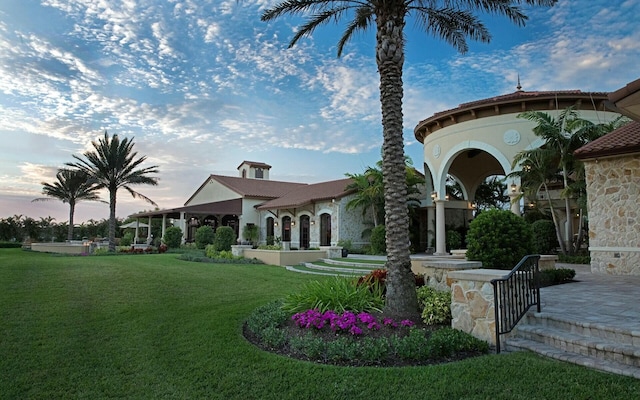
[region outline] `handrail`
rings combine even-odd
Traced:
[[[496,339],[496,353],[500,353],[500,335],[507,333],[512,331],[520,320],[533,305],[537,305],[537,312],[541,312],[540,299],[539,268],[538,263],[541,255],[526,255],[505,277],[491,280],[494,291],[494,304]]]

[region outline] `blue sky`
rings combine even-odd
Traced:
[[[374,32],[356,35],[338,60],[335,47],[343,26],[326,26],[290,50],[286,47],[301,20],[287,17],[271,23],[260,22],[261,11],[278,1],[274,0],[5,0],[0,2],[0,218],[20,214],[36,218],[51,216],[60,222],[68,220],[68,207],[57,201],[30,203],[41,194],[41,181],[54,181],[56,170],[86,150],[105,132],[135,139],[135,150],[148,157],[147,166],[159,165],[159,186],[137,188],[163,208],[180,206],[211,173],[237,176],[236,168],[244,159],[272,164],[270,179],[309,183],[342,178],[346,172],[359,173],[380,159],[381,133],[377,74],[374,57]],[[404,84],[404,129],[406,152],[419,168],[423,161],[421,145],[413,138],[413,129],[420,120],[464,102],[515,92],[518,73],[525,91],[556,90],[613,91],[638,78],[640,59],[640,0],[560,0],[555,7],[526,10],[530,18],[525,28],[518,28],[503,18],[482,17],[493,35],[491,44],[470,43],[469,53],[458,55],[451,47],[416,30],[412,20],[408,21]],[[77,207],[76,221],[108,218],[108,205],[84,202]],[[119,217],[152,207],[122,191],[118,198],[117,213]]]

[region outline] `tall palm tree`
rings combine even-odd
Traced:
[[[110,137],[106,131],[103,138],[92,142],[95,151],[88,151],[83,154],[84,158],[74,155],[73,156],[78,162],[66,164],[77,168],[89,175],[96,183],[98,189],[106,188],[109,193],[110,214],[109,219],[109,251],[115,251],[116,211],[116,205],[117,191],[122,188],[126,190],[135,198],[140,198],[157,207],[157,204],[147,197],[133,190],[132,185],[157,185],[158,178],[147,176],[158,172],[157,166],[135,169],[146,160],[146,156],[142,156],[136,159],[138,153],[133,151],[134,141],[125,137],[121,142],[117,134]]]
[[[447,42],[462,53],[468,51],[467,38],[484,42],[490,42],[490,34],[484,25],[473,13],[478,12],[505,16],[516,24],[522,26],[527,18],[520,8],[521,4],[552,6],[557,0],[300,0],[285,0],[263,12],[261,20],[268,21],[286,14],[307,16],[307,20],[298,30],[290,42],[289,47],[293,46],[302,38],[311,35],[318,27],[347,17],[351,18],[337,46],[338,57],[342,54],[345,45],[355,33],[365,31],[375,25],[376,31],[376,61],[380,78],[380,95],[383,135],[383,167],[388,276],[387,281],[386,311],[393,314],[414,315],[417,311],[418,306],[410,259],[409,221],[404,161],[402,100],[403,96],[404,30],[407,17],[414,16],[420,29]]]
[[[42,182],[43,187],[42,194],[48,197],[35,199],[31,201],[46,201],[56,199],[69,204],[69,223],[67,236],[67,240],[73,240],[74,216],[76,204],[81,201],[100,201],[106,203],[99,198],[98,189],[88,175],[84,171],[77,169],[59,169],[56,175],[56,181],[52,183]]]

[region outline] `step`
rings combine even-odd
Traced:
[[[371,263],[363,262],[349,261],[345,261],[333,259],[322,259],[321,261],[328,264],[340,266],[345,266],[358,267],[369,268],[373,270],[378,269],[385,269],[385,263]]]
[[[607,372],[625,376],[628,376],[640,379],[640,368],[613,361],[599,359],[591,356],[586,356],[575,353],[565,351],[546,344],[530,340],[518,338],[510,338],[505,341],[506,351],[528,350],[551,358]]]
[[[593,357],[604,360],[617,362],[636,367],[640,367],[640,348],[597,337],[591,337],[548,327],[537,326],[533,325],[523,325],[518,327],[516,335],[519,338],[526,339],[546,344],[557,348],[561,350],[585,356]]]
[[[573,320],[569,317],[554,314],[529,312],[507,338],[503,340],[507,351],[526,349],[557,359],[613,373],[640,378],[640,333],[627,329],[605,325],[600,323],[586,322]]]
[[[331,276],[352,277],[356,277],[361,275],[356,275],[337,271],[329,270],[323,270],[311,268],[301,265],[295,265],[293,266],[285,266],[286,269],[293,272],[317,275]]]
[[[310,269],[324,271],[330,271],[334,272],[354,275],[363,276],[369,273],[372,270],[365,268],[353,268],[337,267],[321,265],[313,263],[302,263],[303,266]]]
[[[600,323],[577,321],[568,317],[560,316],[556,314],[551,314],[543,312],[539,313],[531,312],[523,319],[523,324],[536,325],[558,329],[586,336],[610,340],[623,344],[632,345],[640,348],[640,332],[634,331]]]

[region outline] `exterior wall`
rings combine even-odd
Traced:
[[[274,236],[282,238],[282,218],[289,215],[296,226],[292,226],[291,235],[291,247],[295,248],[299,248],[300,244],[300,217],[303,215],[308,215],[312,223],[310,226],[310,248],[316,248],[320,247],[320,215],[326,213],[331,215],[331,245],[336,246],[339,240],[350,240],[354,247],[361,247],[368,244],[368,241],[362,239],[362,232],[369,226],[363,222],[362,212],[360,209],[346,210],[346,205],[353,195],[350,195],[343,198],[316,203],[313,212],[306,210],[299,210],[295,216],[288,211],[280,210],[278,217],[267,211],[260,211],[258,219],[260,226],[260,243],[266,243],[266,234],[267,218],[272,217],[278,222],[278,226],[274,226]],[[243,214],[243,226],[245,222]]]
[[[638,206],[640,202],[640,154],[623,157],[607,158],[596,160],[585,160],[585,168],[588,199],[589,221],[589,237],[592,272],[619,275],[640,275],[640,210]]]
[[[186,205],[194,205],[241,198],[242,196],[216,181],[212,179],[210,179],[193,197]]]

